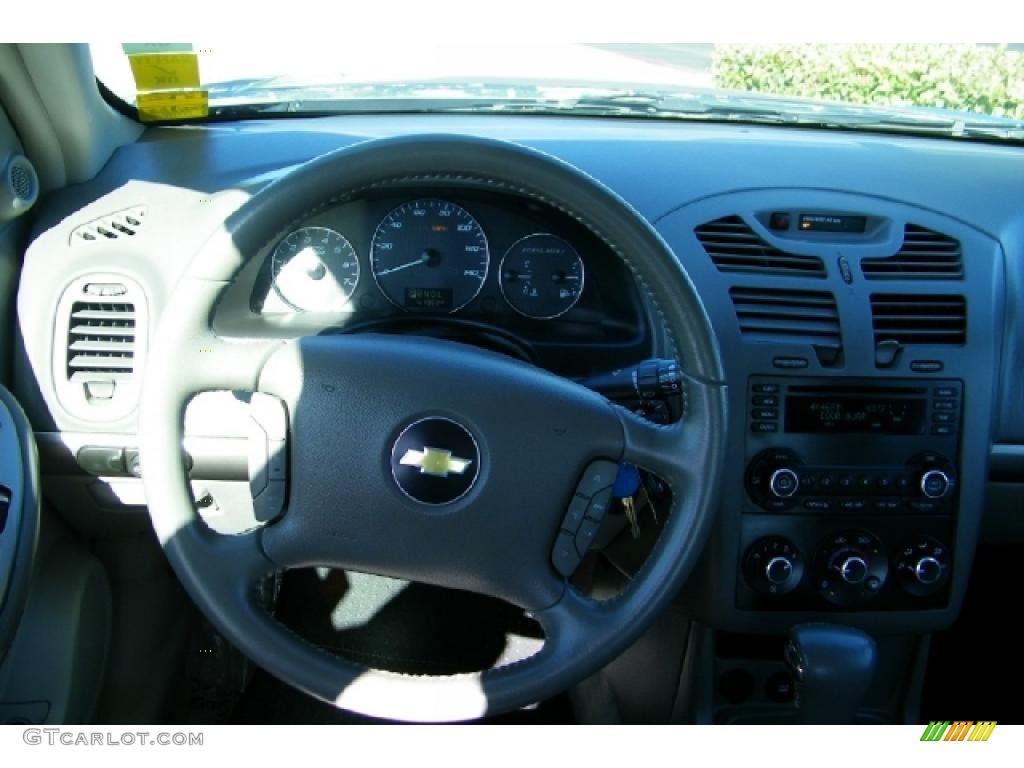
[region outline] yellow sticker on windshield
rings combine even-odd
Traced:
[[[198,58],[196,53],[141,53],[128,56],[137,91],[146,91],[187,88],[198,88],[200,82],[199,75]]]
[[[156,91],[137,94],[136,101],[140,120],[147,122],[196,118],[206,117],[208,113],[208,93],[204,90],[195,89],[186,91]]]

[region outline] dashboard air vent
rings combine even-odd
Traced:
[[[825,268],[821,259],[815,256],[791,254],[778,249],[765,242],[740,216],[733,215],[715,220],[696,227],[694,233],[718,270],[724,272],[758,273],[821,278],[826,276]]]
[[[84,244],[115,240],[136,235],[144,223],[146,214],[146,206],[136,206],[99,218],[76,227],[72,232],[71,239],[72,244]]]
[[[833,365],[839,362],[841,347],[840,321],[834,296],[828,291],[778,290],[767,288],[733,287],[730,291],[742,335],[745,340],[757,343],[806,344],[814,346],[822,365]]]
[[[73,305],[68,329],[67,378],[71,381],[118,381],[132,375],[134,368],[134,351],[136,331],[135,306],[130,303],[118,303],[77,301]]]
[[[958,295],[898,294],[872,294],[870,299],[875,343],[888,342],[903,345],[963,345],[966,341],[966,302],[964,297]]]
[[[964,277],[961,245],[958,241],[946,235],[912,224],[907,224],[904,229],[904,239],[900,250],[893,256],[881,258],[866,258],[861,261],[862,270],[866,279],[873,280],[911,279],[958,280]]]

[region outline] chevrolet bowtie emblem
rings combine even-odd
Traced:
[[[430,447],[425,447],[423,451],[407,450],[400,460],[400,464],[419,468],[421,474],[445,478],[451,473],[462,475],[473,461],[452,456],[451,451]]]

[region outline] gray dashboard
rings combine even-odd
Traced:
[[[246,122],[148,130],[137,143],[120,148],[97,178],[51,195],[42,203],[22,274],[18,303],[21,343],[15,362],[15,391],[40,437],[44,473],[74,475],[72,453],[85,444],[132,446],[135,440],[134,396],[108,404],[98,389],[95,409],[71,403],[61,389],[67,361],[55,355],[68,333],[59,311],[69,285],[96,286],[95,303],[123,311],[128,299],[103,295],[103,286],[125,282],[142,347],[158,321],[170,291],[190,258],[246,196],[299,164],[324,152],[369,139],[407,133],[462,133],[512,140],[558,156],[608,185],[654,224],[696,283],[718,335],[730,380],[733,421],[727,466],[746,467],[752,456],[747,382],[753,377],[793,377],[875,384],[954,380],[964,384],[958,453],[959,505],[944,533],[956,553],[949,591],[942,602],[915,610],[847,611],[842,620],[885,630],[927,630],[948,624],[959,610],[980,525],[990,454],[996,445],[1009,477],[1022,478],[1017,451],[1024,452],[1024,321],[1020,304],[1024,289],[1024,153],[1018,148],[953,141],[794,129],[613,119],[474,116],[364,116]],[[683,599],[715,627],[748,631],[780,630],[792,623],[792,611],[737,609],[741,559],[753,536],[779,518],[751,508],[742,472],[736,471],[723,488],[719,523],[697,577]],[[878,295],[962,299],[964,336],[950,344],[906,343],[892,361],[880,364],[873,310]],[[864,260],[895,258],[912,233],[957,244],[963,270],[946,279],[868,279]],[[737,313],[750,291],[769,292],[778,300],[831,297],[823,327],[744,330]],[[205,414],[189,421],[198,475],[224,476],[218,452],[233,450],[246,434],[244,411],[199,405]],[[698,233],[714,221],[742,230],[743,242],[790,265],[821,261],[807,274],[722,268]],[[640,319],[626,358],[667,353],[649,317]],[[801,230],[797,222],[803,214],[865,219],[863,231]],[[84,492],[65,501],[95,505],[88,516],[98,526],[102,517],[125,512]],[[228,300],[241,313],[252,312],[255,270]],[[331,317],[307,322],[277,324],[276,332],[313,332],[332,325]],[[627,280],[606,264],[605,280],[632,292]],[[799,609],[803,617],[833,616],[820,608]],[[773,213],[793,219],[785,228],[772,226]],[[245,468],[232,467],[229,475],[239,480]],[[779,360],[802,361],[798,370]]]

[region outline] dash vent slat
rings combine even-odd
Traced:
[[[68,329],[66,374],[69,381],[117,380],[132,374],[134,370],[136,323],[135,306],[130,303],[77,301],[72,306]]]
[[[875,345],[885,341],[893,341],[903,345],[927,344],[950,345],[962,345],[966,343],[967,326],[965,297],[958,295],[895,294],[872,294],[870,298]]]
[[[801,277],[824,278],[826,274],[823,260],[816,256],[789,253],[776,248],[765,241],[739,216],[733,215],[705,223],[695,228],[695,236],[720,272],[770,274]]]
[[[842,345],[839,316],[834,296],[830,292],[818,291],[786,290],[767,288],[734,287],[730,291],[742,336],[747,341],[769,343],[797,343],[837,349]]]
[[[874,257],[862,259],[861,265],[865,278],[869,280],[925,279],[930,280],[961,280],[964,276],[962,250],[960,242],[949,236],[912,224],[907,224],[904,229],[903,244],[897,253],[888,257]]]

